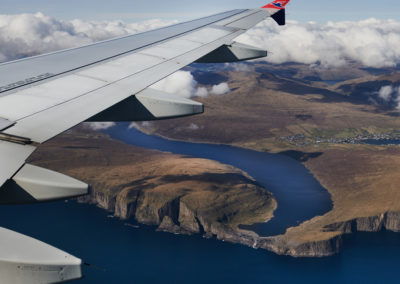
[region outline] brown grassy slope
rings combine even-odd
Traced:
[[[228,72],[229,85],[233,91],[229,94],[221,96],[211,96],[198,100],[203,101],[206,107],[205,114],[198,116],[166,121],[152,122],[151,127],[142,129],[149,132],[176,139],[233,144],[259,150],[279,148],[283,149],[292,147],[289,145],[281,145],[275,141],[276,137],[288,136],[303,133],[309,137],[315,137],[321,135],[327,137],[354,135],[362,131],[377,132],[400,128],[400,120],[386,113],[378,113],[374,106],[366,105],[356,101],[351,101],[348,97],[324,88],[313,87],[294,81],[281,78],[268,74],[237,72]],[[192,124],[196,125],[199,129],[193,129]]]
[[[264,189],[255,184],[254,180],[238,169],[209,160],[198,159],[130,146],[98,134],[82,135],[65,134],[43,145],[31,158],[31,163],[61,172],[91,184],[96,194],[100,194],[107,200],[117,200],[122,198],[124,203],[134,203],[137,208],[133,215],[140,221],[150,224],[157,225],[162,221],[163,209],[172,201],[177,200],[184,202],[186,206],[203,217],[210,223],[220,223],[234,228],[239,224],[249,224],[266,221],[272,216],[276,203],[271,194]]]
[[[289,229],[285,235],[288,240],[296,242],[302,242],[324,240],[343,233],[341,230],[327,230],[326,227],[332,224],[344,222],[360,218],[376,216],[389,212],[400,212],[400,147],[347,146],[325,149],[321,156],[308,160],[305,164],[326,189],[330,192],[334,205],[333,210],[323,216],[316,217],[294,228]]]

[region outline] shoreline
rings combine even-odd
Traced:
[[[342,226],[338,226],[334,222],[323,228],[330,236],[324,239],[316,239],[315,241],[297,242],[293,242],[291,237],[288,238],[287,233],[277,236],[267,237],[253,236],[249,237],[241,232],[229,236],[226,240],[256,248],[261,248],[282,255],[288,255],[294,257],[325,257],[340,253],[343,248],[345,240],[345,236],[361,232],[378,232],[385,230],[396,232],[400,232],[400,212],[395,212],[387,211],[374,216],[365,216],[341,222]],[[310,172],[318,182],[321,182],[306,162],[310,159],[315,158],[310,153],[293,150],[279,152],[278,154],[285,155],[290,157],[303,164]],[[262,152],[256,149],[229,144],[189,141],[168,138],[161,135],[151,133],[151,131],[145,131],[140,127],[134,127],[138,130],[150,135],[154,135],[163,139],[188,143],[195,143],[232,146]],[[301,225],[324,216],[324,215],[313,218],[300,224]],[[328,192],[332,200],[332,194],[328,187],[323,186]],[[299,226],[289,227],[287,232],[297,227]],[[380,145],[372,145],[376,147],[383,147]],[[220,235],[217,239],[223,239]],[[366,144],[360,144],[361,147]],[[327,213],[328,215],[333,209]]]
[[[281,255],[290,256],[296,258],[315,258],[328,257],[340,253],[345,244],[345,237],[361,232],[377,233],[385,230],[397,233],[400,232],[400,212],[390,212],[376,216],[359,218],[340,223],[330,225],[325,228],[327,233],[332,231],[333,235],[330,239],[299,243],[292,243],[283,235],[268,237],[262,237],[250,230],[234,229],[227,226],[208,223],[202,216],[196,216],[196,218],[203,228],[202,233],[190,227],[182,227],[175,224],[167,215],[159,225],[153,224],[148,224],[136,220],[137,224],[131,224],[127,225],[136,229],[140,225],[154,227],[156,231],[166,232],[181,235],[198,235],[208,239],[213,238],[220,241],[224,241],[245,246],[256,249],[263,249]],[[90,196],[82,197],[78,199],[79,203],[89,204],[94,205],[113,214],[113,216],[128,223],[132,216],[120,215],[129,211],[120,211],[121,207],[130,207],[125,201],[116,197],[110,199],[104,193],[94,190]],[[196,214],[187,208],[185,214],[190,215]]]

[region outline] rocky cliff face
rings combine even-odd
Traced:
[[[134,147],[105,137],[98,133],[92,134],[63,135],[41,147],[31,158],[31,163],[70,175],[91,185],[91,195],[79,198],[79,202],[94,204],[112,213],[123,220],[131,220],[145,225],[159,226],[157,230],[183,234],[202,234],[206,237],[214,237],[218,239],[253,246],[257,241],[258,236],[254,233],[237,229],[239,224],[250,224],[267,221],[272,217],[277,205],[271,193],[257,184],[254,180],[241,170],[214,161],[192,158]]]
[[[331,239],[322,241],[314,241],[302,243],[291,242],[286,239],[282,236],[259,238],[256,248],[263,248],[281,255],[286,255],[296,257],[321,257],[330,256],[339,252],[341,248],[342,244],[342,236],[337,236]]]
[[[202,234],[206,237],[215,237],[220,240],[243,244],[251,247],[269,250],[276,253],[300,257],[319,257],[331,255],[340,251],[342,244],[342,235],[359,231],[375,232],[384,229],[400,232],[400,213],[396,210],[370,217],[355,218],[342,222],[325,222],[320,226],[321,221],[313,227],[316,231],[325,233],[324,238],[317,237],[310,232],[308,238],[297,238],[310,231],[308,226],[296,232],[296,239],[286,235],[264,238],[252,232],[238,229],[238,224],[250,224],[267,221],[271,217],[277,205],[272,195],[266,190],[258,186],[253,180],[240,170],[208,160],[188,158],[134,147],[97,135],[70,136],[64,135],[48,143],[33,155],[29,162],[47,168],[61,172],[92,184],[92,191],[90,195],[79,199],[79,201],[98,205],[124,220],[134,220],[140,223],[158,226],[158,230],[184,234]]]
[[[378,232],[384,229],[396,232],[400,232],[400,212],[387,212],[376,216],[368,217],[364,217],[358,218],[344,222],[335,223],[324,227],[325,231],[334,231],[339,232],[344,234],[348,233],[363,232]]]
[[[196,212],[192,209],[180,198],[167,201],[158,208],[153,207],[146,198],[146,194],[142,195],[139,191],[128,197],[126,191],[122,191],[115,196],[111,196],[93,189],[89,196],[81,197],[78,201],[87,203],[96,204],[100,207],[114,213],[118,217],[125,220],[134,220],[139,223],[158,226],[158,231],[170,232],[177,234],[202,234],[206,237],[245,245],[250,247],[268,250],[281,255],[289,255],[295,257],[323,257],[332,255],[340,252],[343,244],[343,235],[358,232],[377,232],[383,229],[400,232],[400,212],[390,212],[370,217],[364,217],[328,225],[323,229],[327,232],[339,232],[339,234],[327,240],[306,242],[293,242],[283,236],[265,237],[260,237],[256,233],[249,231],[236,229],[218,222],[212,222],[205,216]]]
[[[142,188],[131,188],[119,190],[112,190],[101,183],[94,184],[91,195],[79,198],[80,202],[95,204],[102,208],[114,213],[115,216],[125,220],[133,220],[139,223],[158,226],[158,231],[170,232],[177,234],[202,234],[206,237],[244,245],[255,248],[264,249],[278,254],[296,257],[324,257],[339,253],[343,245],[343,235],[359,232],[377,232],[384,229],[400,233],[400,212],[389,212],[369,217],[362,217],[342,222],[333,223],[324,227],[324,232],[332,232],[334,236],[325,240],[301,242],[294,241],[284,235],[271,237],[261,237],[252,231],[241,230],[218,221],[201,210],[195,210],[185,202],[184,194],[179,194],[173,198],[167,198],[163,195],[156,196],[152,193],[146,192],[146,186]]]
[[[298,242],[294,242],[286,237],[282,236],[263,238],[258,239],[257,247],[263,248],[279,254],[288,255],[296,257],[323,257],[332,255],[340,252],[344,243],[342,235],[360,232],[378,232],[384,229],[395,232],[400,232],[400,212],[387,212],[374,216],[357,218],[347,221],[330,224],[324,227],[324,232],[331,232],[334,236],[325,240],[318,241]]]
[[[118,217],[125,220],[134,220],[139,223],[158,226],[158,231],[170,232],[177,234],[202,234],[206,237],[210,238],[214,237],[219,240],[246,245],[250,247],[268,250],[281,255],[289,255],[295,257],[323,257],[332,255],[340,252],[343,244],[343,240],[342,235],[360,231],[367,232],[376,232],[385,229],[397,232],[400,232],[400,212],[390,212],[371,217],[365,217],[343,222],[332,224],[324,228],[328,232],[340,232],[340,234],[330,239],[319,241],[315,241],[300,243],[292,242],[283,236],[265,237],[260,237],[256,233],[249,231],[236,229],[217,222],[212,222],[205,216],[194,211],[180,198],[165,202],[158,210],[147,201],[146,196],[139,192],[128,198],[126,192],[122,191],[114,197],[94,189],[89,196],[81,197],[78,201],[87,203],[96,204],[100,207],[114,213]]]
[[[258,235],[252,232],[233,228],[231,226],[211,220],[206,216],[194,211],[180,198],[165,202],[159,209],[155,208],[152,204],[147,201],[144,194],[136,194],[136,199],[127,199],[126,192],[122,191],[115,196],[99,191],[94,187],[90,195],[78,198],[78,202],[85,203],[94,204],[112,213],[116,216],[124,220],[131,220],[142,224],[159,226],[157,230],[167,232],[183,234],[202,234],[207,238],[215,237],[220,240],[244,244],[250,246],[254,246],[258,239]]]

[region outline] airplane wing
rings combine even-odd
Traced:
[[[265,57],[267,52],[250,46],[235,43],[234,39],[267,17],[271,17],[280,25],[285,24],[285,7],[290,0],[277,0],[259,9],[234,10],[148,32],[105,41],[86,46],[0,64],[0,203],[30,203],[62,199],[88,194],[88,185],[64,175],[24,163],[37,146],[78,124],[84,121],[144,121],[186,116],[203,112],[203,104],[153,90],[150,86],[192,62],[212,63],[217,62],[232,62]],[[68,263],[70,276],[61,280],[76,278],[80,273],[80,265]],[[35,272],[45,277],[47,270],[43,269]],[[18,270],[19,275],[25,274],[23,270]],[[23,254],[19,262],[24,263]]]

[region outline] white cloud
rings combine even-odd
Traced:
[[[157,83],[152,86],[152,88],[169,93],[187,98],[191,98],[196,91],[195,87],[196,87],[197,83],[191,73],[186,71],[179,71],[175,73]]]
[[[106,22],[91,22],[80,20],[65,21],[46,16],[41,13],[35,14],[0,15],[0,61],[5,61],[17,59],[22,57],[36,55],[62,49],[70,48],[88,44],[98,41],[120,36],[137,33],[175,23],[176,21],[151,20],[138,23],[128,24],[120,21]]]
[[[137,126],[139,125],[135,122],[131,122],[128,127],[128,129],[131,129],[139,127]]]
[[[386,102],[391,100],[392,96],[393,92],[394,94],[394,88],[391,86],[385,86],[381,88],[378,93],[378,96]]]
[[[148,121],[144,121],[142,122],[131,122],[129,126],[128,125],[128,129],[132,129],[134,128],[139,129],[144,128],[148,128],[152,126],[152,122]]]
[[[387,105],[391,106],[400,111],[400,86],[396,86],[389,85],[381,87],[379,91],[372,94],[373,95],[378,97]],[[371,100],[375,103],[378,103],[375,99]]]
[[[160,81],[152,86],[152,88],[169,93],[187,98],[196,97],[205,97],[211,94],[214,95],[221,95],[230,92],[229,84],[223,83],[216,85],[212,86],[209,90],[205,87],[198,87],[198,82],[194,78],[192,74],[188,71],[177,71],[177,72]]]
[[[199,87],[196,91],[195,95],[193,96],[202,97],[206,97],[210,94],[209,93],[206,87]]]
[[[240,37],[238,41],[248,44],[264,48],[270,51],[269,55],[265,60],[272,63],[277,63],[294,62],[308,64],[319,64],[325,67],[338,66],[343,66],[349,60],[357,61],[368,67],[389,67],[394,66],[400,62],[400,22],[395,20],[387,20],[369,19],[364,21],[354,22],[333,22],[323,25],[315,23],[301,23],[290,21],[283,27],[277,25],[271,20],[264,21]]]
[[[231,91],[230,90],[229,85],[226,83],[221,83],[217,85],[215,85],[211,88],[210,93],[216,95],[221,95],[226,94]]]
[[[380,20],[371,18],[363,21],[353,22],[330,22],[324,25],[311,22],[307,23],[301,23],[290,21],[283,28],[270,19],[261,23],[240,37],[238,41],[257,46],[267,49],[270,53],[266,60],[273,63],[295,62],[309,64],[319,64],[325,67],[345,65],[348,60],[358,61],[367,67],[385,67],[394,66],[400,62],[400,21],[392,20]],[[119,36],[141,32],[175,23],[178,21],[151,20],[138,23],[125,23],[121,21],[101,22],[84,21],[79,19],[68,21],[60,20],[39,13],[35,14],[0,15],[0,62],[19,58],[82,45]],[[238,69],[245,67],[239,64]]]
[[[84,125],[93,130],[105,130],[115,126],[117,124],[113,122],[89,122]]]

